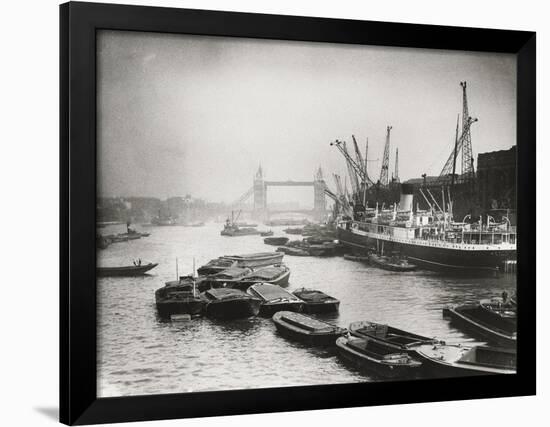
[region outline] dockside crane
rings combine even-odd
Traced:
[[[462,126],[463,140],[462,163],[462,176],[469,180],[475,177],[474,163],[470,130],[472,117],[470,117],[468,108],[467,91],[467,82],[465,81],[460,83],[463,91],[463,105]],[[477,118],[472,120],[477,121]]]
[[[359,180],[362,179],[362,168],[352,156],[348,153],[346,142],[337,140],[330,144],[337,147],[340,152],[341,152],[345,159],[353,195],[356,194],[359,188]]]
[[[353,135],[352,134],[352,138],[354,146],[356,158],[356,161],[357,163],[361,168],[363,171],[365,168],[365,164],[356,140],[355,136]]]
[[[373,181],[369,177],[367,174],[366,164],[363,164],[363,160],[359,162],[350,155],[347,149],[345,141],[336,140],[330,143],[331,146],[334,146],[338,149],[345,159],[347,164],[347,167],[352,169],[356,178],[357,182],[365,183],[369,186],[374,185]],[[360,158],[360,152],[357,147],[356,155],[358,150]],[[351,176],[350,179],[354,179]],[[353,182],[352,185],[353,188]]]
[[[368,146],[369,142],[367,137],[366,142],[365,149],[364,168],[364,174],[368,179]]]
[[[462,129],[459,139],[456,132],[454,147],[447,160],[440,174],[438,182],[442,184],[447,183],[450,176],[453,185],[455,181],[456,171],[456,164],[458,157],[458,153],[461,152],[461,168],[460,181],[471,181],[475,176],[471,137],[471,125],[479,120],[469,116],[467,93],[467,82],[460,82],[463,93]],[[457,129],[458,131],[458,122]]]
[[[379,181],[381,185],[387,187],[389,183],[389,178],[388,173],[389,165],[390,143],[390,132],[393,126],[387,126],[386,140],[385,144],[383,157],[381,170],[380,177]]]
[[[340,201],[339,205],[341,208],[342,213],[351,217],[352,213],[348,197],[346,195],[347,191],[342,184],[341,178],[338,174],[333,174],[334,179],[336,187],[336,195],[339,201]]]
[[[353,164],[348,161],[347,163],[348,175],[350,179],[350,185],[352,190],[352,194],[356,195],[358,192],[360,188],[360,186],[358,174],[359,171],[355,168]],[[347,152],[346,142],[344,140],[343,145],[343,149]],[[351,158],[351,156],[347,155]]]
[[[334,201],[334,218],[339,214],[337,213],[342,213],[345,215],[351,215],[351,210],[349,204],[342,197],[335,193],[326,186],[325,186],[324,190],[324,194],[326,195]]]

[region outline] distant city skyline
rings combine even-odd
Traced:
[[[480,120],[471,127],[474,156],[481,152],[507,149],[516,144],[516,68],[514,55],[248,39],[109,31],[101,31],[98,36],[98,196],[148,196],[162,198],[190,195],[213,202],[232,202],[248,190],[260,163],[268,180],[312,180],[317,167],[322,166],[328,186],[334,188],[331,174],[347,175],[343,156],[329,143],[335,139],[346,140],[350,149],[354,133],[362,152],[369,137],[369,169],[372,180],[378,179],[387,124],[392,126],[390,176],[394,169],[395,149],[399,147],[399,169],[401,181],[423,174],[438,175],[452,150],[457,117],[462,107],[461,81],[467,80],[470,114]],[[313,199],[312,189],[269,190],[268,203]]]

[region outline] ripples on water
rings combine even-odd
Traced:
[[[159,262],[158,266],[148,276],[133,278],[98,278],[98,393],[101,397],[287,386],[374,381],[373,377],[352,369],[340,362],[333,349],[312,349],[280,337],[270,319],[255,318],[222,322],[199,318],[186,322],[162,322],[156,315],[154,291],[176,277],[175,260],[177,256],[180,275],[191,273],[194,256],[197,267],[220,255],[268,251],[276,249],[264,244],[261,236],[223,237],[219,235],[222,224],[208,224],[204,227],[150,227],[151,236],[126,243],[117,243],[98,253],[98,265],[113,266],[131,264],[133,259],[141,258],[143,262]],[[450,326],[442,317],[441,309],[448,304],[467,302],[498,295],[505,289],[511,294],[515,289],[515,276],[502,276],[498,278],[448,278],[430,272],[392,273],[339,257],[325,258],[284,256],[284,261],[291,269],[289,290],[305,287],[317,288],[341,300],[340,313],[322,317],[345,328],[354,320],[371,320],[451,342],[473,341]],[[102,230],[105,234],[124,231],[121,227]],[[277,235],[283,235],[282,227],[271,227]]]

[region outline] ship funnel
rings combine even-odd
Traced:
[[[401,190],[399,206],[401,211],[413,211],[413,195],[414,189],[413,185],[409,184],[401,184]]]

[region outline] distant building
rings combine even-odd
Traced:
[[[159,199],[147,197],[129,197],[125,198],[119,197],[99,197],[97,201],[96,209],[98,222],[107,221],[133,222],[138,221],[145,221],[158,214],[161,202]]]
[[[480,215],[491,214],[495,219],[507,214],[511,222],[515,223],[516,195],[516,164],[517,160],[516,145],[510,149],[484,153],[479,153],[477,161],[477,170],[474,181],[461,183],[458,174],[453,196],[453,211],[456,220],[461,220],[467,213],[474,218]],[[443,200],[441,192],[442,185],[439,176],[425,176],[404,181],[414,186],[415,203],[425,210],[428,206],[419,190],[426,185],[440,204]]]
[[[485,210],[509,209],[516,210],[516,175],[517,153],[516,145],[508,150],[503,150],[479,154],[477,162],[477,186],[479,194],[480,206]]]

